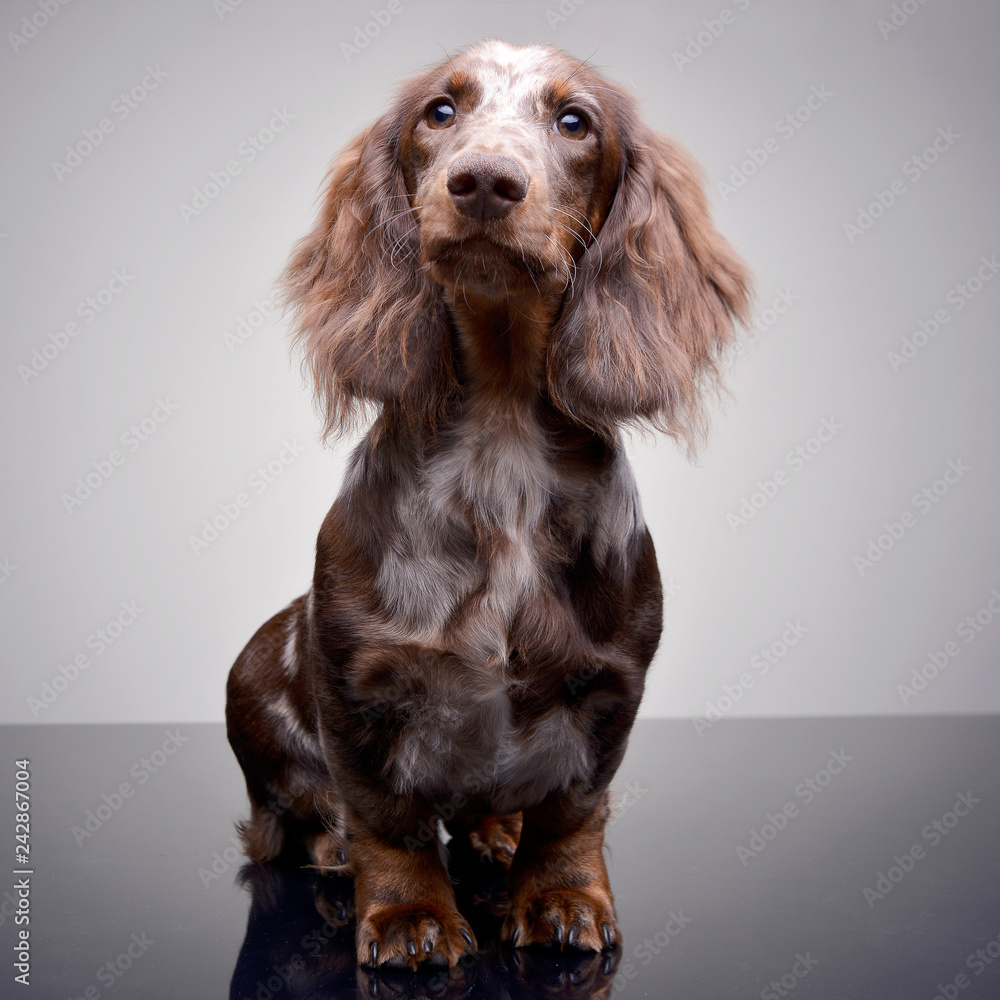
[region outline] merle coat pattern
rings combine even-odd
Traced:
[[[654,551],[618,431],[645,424],[692,444],[703,429],[703,397],[717,381],[719,357],[748,304],[749,275],[710,221],[698,168],[673,140],[642,125],[631,97],[589,67],[549,47],[482,43],[403,85],[392,109],[348,145],[331,169],[319,219],[290,262],[283,284],[329,434],[372,420],[319,534],[312,587],[258,630],[231,670],[227,710],[229,737],[246,777],[252,812],[241,828],[247,853],[260,862],[302,845],[315,865],[355,877],[358,961],[375,966],[453,965],[476,941],[456,902],[435,831],[440,821],[507,868],[511,904],[501,935],[512,942],[597,950],[617,944],[619,931],[602,851],[608,785],[621,761],[661,630],[661,591]]]

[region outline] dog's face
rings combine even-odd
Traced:
[[[411,112],[401,132],[400,151],[409,196],[418,225],[421,259],[428,264],[431,278],[464,294],[504,298],[519,290],[563,291],[578,260],[602,226],[621,174],[622,160],[614,103],[592,70],[558,52],[537,46],[520,49],[489,41],[415,81],[406,89]]]
[[[328,432],[349,424],[359,402],[374,402],[406,414],[413,424],[432,424],[463,391],[462,377],[543,397],[574,422],[613,440],[620,424],[643,422],[692,441],[701,424],[703,388],[718,375],[717,358],[732,334],[733,319],[746,317],[750,279],[741,261],[711,223],[698,165],[675,141],[641,123],[633,97],[586,65],[547,46],[516,47],[490,40],[403,84],[392,108],[352,141],[331,168],[323,210],[285,272],[286,299],[298,312],[298,330],[326,413]],[[527,315],[533,332],[517,341],[506,334]],[[456,327],[465,336],[456,358]]]

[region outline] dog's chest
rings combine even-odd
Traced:
[[[518,414],[472,415],[448,429],[439,446],[412,474],[398,478],[394,497],[395,525],[382,538],[377,578],[386,628],[393,641],[420,646],[441,657],[440,668],[421,672],[388,697],[399,725],[388,772],[400,794],[417,790],[429,797],[455,793],[486,799],[496,811],[514,811],[592,773],[592,737],[567,699],[558,694],[539,705],[534,688],[552,686],[551,679],[531,676],[531,663],[511,662],[512,627],[518,620],[537,619],[538,606],[562,605],[558,576],[575,556],[564,549],[586,537],[592,557],[599,561],[624,548],[641,520],[631,472],[623,455],[589,474],[579,462],[572,476],[539,423]],[[536,654],[548,642],[559,647],[541,658],[552,666],[565,660],[566,639],[561,631],[548,628],[531,640]],[[561,628],[571,627],[572,612],[565,610]],[[525,692],[532,695],[534,708],[524,711]]]
[[[584,732],[567,704],[557,702],[530,718],[519,717],[513,709],[511,692],[499,675],[467,675],[461,680],[453,676],[444,683],[428,685],[414,700],[396,706],[405,721],[392,750],[389,774],[400,795],[417,791],[431,800],[447,799],[459,808],[484,802],[489,810],[498,813],[514,812],[539,801],[556,788],[566,788],[590,775],[594,764],[589,733]]]
[[[376,585],[395,630],[414,641],[438,643],[447,638],[488,659],[507,656],[506,634],[518,608],[545,584],[540,541],[547,533],[547,522],[553,498],[562,490],[548,442],[538,424],[520,413],[479,415],[474,412],[446,431],[440,444],[400,486],[396,500],[396,527],[382,549]]]

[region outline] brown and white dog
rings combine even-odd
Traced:
[[[514,944],[600,950],[618,943],[619,931],[602,851],[608,785],[620,764],[661,628],[661,591],[653,547],[617,429],[643,423],[690,442],[701,429],[703,391],[717,381],[719,356],[747,308],[749,280],[741,260],[712,227],[696,163],[672,140],[641,125],[632,98],[587,66],[551,48],[488,41],[405,83],[392,109],[348,145],[331,169],[320,219],[291,259],[284,284],[330,433],[349,427],[360,412],[375,415],[319,534],[313,587],[259,629],[231,669],[227,708],[228,736],[246,776],[252,814],[241,830],[249,857],[267,862],[298,842],[317,865],[355,877],[358,960],[371,965],[455,964],[476,942],[455,901],[437,830],[440,823],[507,866],[510,907],[501,935]]]

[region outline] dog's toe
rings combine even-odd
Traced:
[[[591,889],[560,889],[540,893],[532,898],[521,897],[515,898],[502,930],[502,937],[516,947],[535,945],[551,948],[579,951],[600,951],[614,947],[620,942],[620,934],[611,899],[604,894]]]
[[[456,910],[448,911],[435,906],[415,904],[400,904],[371,909],[359,923],[357,935],[358,962],[367,966],[416,970],[421,966],[453,967],[465,953],[476,951],[476,941],[470,927]]]

